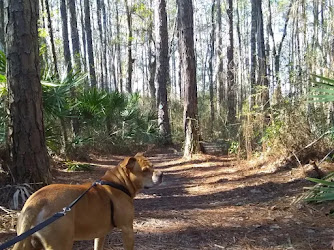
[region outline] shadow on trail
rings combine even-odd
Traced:
[[[156,194],[159,198],[154,198],[136,199],[135,204],[136,208],[141,209],[160,210],[167,211],[171,209],[182,210],[189,210],[198,208],[201,209],[208,209],[225,206],[240,206],[250,204],[258,204],[264,202],[274,201],[281,198],[279,197],[290,196],[300,192],[301,183],[304,180],[296,180],[286,183],[277,183],[269,182],[258,185],[239,187],[231,190],[218,192],[205,195],[188,195],[182,184],[176,188],[166,186],[155,190],[144,191],[145,194]],[[308,181],[304,181],[305,185]]]
[[[329,242],[320,242],[318,236],[326,236],[331,237],[332,230],[328,227],[322,226],[315,227],[299,224],[292,222],[287,224],[281,223],[266,223],[261,225],[241,226],[211,227],[210,228],[198,226],[193,226],[180,229],[176,232],[164,232],[148,232],[150,233],[140,232],[136,234],[136,242],[141,243],[140,249],[173,249],[244,249],[245,245],[253,246],[246,249],[278,249],[274,247],[280,246],[280,249],[315,249],[310,246],[317,246],[317,250],[325,249],[329,249]]]

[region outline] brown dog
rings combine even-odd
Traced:
[[[124,192],[108,185],[98,185],[90,189],[76,205],[63,217],[18,243],[14,247],[15,250],[37,249],[58,250],[65,250],[72,249],[73,242],[77,240],[86,240],[95,239],[94,246],[94,250],[98,250],[103,249],[104,241],[106,234],[114,227],[120,228],[122,232],[123,243],[125,249],[129,250],[134,248],[134,238],[133,227],[134,213],[133,198],[140,189],[145,188],[149,188],[162,183],[162,173],[154,170],[152,164],[143,156],[138,154],[134,157],[126,157],[116,168],[107,171],[101,180],[112,182],[121,185],[127,189],[131,195],[131,197]],[[36,192],[28,199],[23,208],[18,220],[17,233],[20,234],[24,232],[58,212],[67,206],[81,194],[90,187],[91,183],[79,185],[59,184],[55,184],[44,187]]]

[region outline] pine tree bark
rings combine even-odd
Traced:
[[[213,74],[214,76],[213,67],[213,60],[215,49],[215,31],[216,27],[215,22],[215,7],[216,9],[215,0],[212,1],[211,12],[211,26],[210,41],[211,43],[210,48],[209,69],[209,80],[210,78],[209,89],[210,109],[210,118],[209,131],[210,137],[213,133],[213,126],[215,118],[214,107],[214,102],[213,97],[214,99],[214,92],[213,94],[214,89],[214,85]],[[204,78],[202,82],[205,82]],[[205,77],[205,72],[204,75]]]
[[[5,46],[5,42],[4,33],[5,32],[4,25],[4,0],[0,0],[0,50],[3,51],[4,51]]]
[[[69,74],[72,68],[71,58],[69,45],[68,32],[68,24],[67,11],[66,0],[60,0],[60,11],[62,23],[62,34],[63,48],[63,52],[65,63],[66,70],[67,74]]]
[[[109,82],[108,80],[108,76],[109,74],[107,64],[107,36],[109,33],[107,25],[107,20],[106,7],[104,1],[105,0],[102,0],[101,6],[102,10],[102,22],[104,33],[103,40],[101,41],[102,43],[102,52],[103,68],[105,77],[104,79],[105,85],[105,89],[108,90],[109,90],[111,86],[108,86],[107,83],[110,82],[111,84],[111,79]],[[112,58],[111,60],[111,64],[113,62]],[[110,33],[111,35],[111,30]]]
[[[185,133],[184,152],[184,156],[188,157],[200,151],[199,142],[199,126],[197,102],[196,68],[194,48],[193,15],[193,9],[192,0],[177,0],[178,9],[179,31],[180,49],[182,61],[181,68],[182,68],[181,73],[182,81],[185,87],[184,98],[184,123]]]
[[[97,87],[96,75],[95,70],[94,55],[93,50],[92,33],[90,15],[90,5],[89,0],[84,0],[85,16],[85,29],[87,44],[87,48],[89,68],[90,82],[91,80],[91,87]]]
[[[149,36],[148,43],[148,51],[149,69],[149,84],[150,96],[154,101],[155,103],[156,99],[156,94],[155,81],[156,63],[156,57],[153,52],[152,49],[153,45],[154,47],[153,36],[153,29],[152,27],[153,23],[150,23],[148,31],[148,38]]]
[[[101,58],[100,62],[101,80],[100,82],[102,90],[103,89],[105,89],[104,74],[104,59],[103,52],[104,54],[103,43],[103,30],[101,16],[102,5],[101,4],[101,0],[96,0],[97,10],[97,20],[99,32],[100,42],[100,52]]]
[[[250,108],[251,108],[255,105],[255,101],[254,97],[256,86],[256,67],[257,63],[256,58],[256,37],[258,24],[257,19],[258,14],[257,11],[257,0],[251,0],[251,50],[251,70],[250,74],[251,90],[251,95],[252,95],[250,99]]]
[[[234,57],[234,46],[233,25],[233,0],[228,0],[228,5],[227,14],[229,22],[229,45],[227,49],[227,89],[227,97],[228,115],[227,119],[229,123],[229,124],[233,124],[235,122],[236,118],[236,96],[235,81],[234,72],[235,68]]]
[[[54,72],[57,77],[59,74],[57,63],[57,58],[55,46],[53,30],[51,16],[49,2],[48,0],[45,0],[45,4],[47,13],[48,21],[48,27],[50,35],[51,48],[53,59],[54,68],[55,72]]]
[[[238,0],[237,2],[236,10],[237,20],[237,25],[238,45],[239,56],[238,65],[238,81],[237,85],[241,86],[240,87],[240,91],[239,96],[240,96],[238,104],[238,108],[239,112],[241,112],[244,101],[244,84],[245,82],[243,76],[245,69],[244,71],[243,57],[244,59],[242,47],[241,31],[240,26],[241,26],[240,21],[240,14]]]
[[[218,26],[217,37],[217,61],[218,65],[217,70],[217,116],[219,117],[221,114],[222,102],[224,98],[225,94],[224,88],[223,63],[223,55],[222,32],[222,21],[221,4],[221,0],[217,0],[217,22]]]
[[[128,32],[127,42],[128,58],[128,72],[127,70],[128,75],[126,83],[126,89],[128,93],[132,93],[132,75],[133,67],[132,48],[132,41],[133,37],[132,32],[132,11],[129,5],[128,4],[128,0],[125,0],[125,4],[127,20]]]
[[[74,61],[73,68],[72,68],[74,72],[80,72],[81,70],[81,59],[79,35],[77,25],[76,1],[74,0],[68,0],[67,4],[69,8],[70,18],[71,33],[72,47],[72,53]],[[80,129],[79,121],[78,118],[73,117],[71,120],[72,134],[72,136],[76,136],[79,135]],[[71,95],[73,99],[75,99],[76,93],[76,92],[75,88],[71,88]],[[66,136],[67,134],[64,130],[64,135]],[[65,129],[67,128],[63,126],[61,126]]]
[[[40,183],[47,184],[51,182],[51,177],[49,167],[49,162],[44,133],[42,102],[42,94],[39,71],[39,58],[38,35],[37,25],[39,10],[38,0],[25,0],[17,1],[5,0],[6,32],[6,38],[7,76],[9,97],[10,123],[9,130],[10,146],[12,162],[12,172],[15,183]]]
[[[157,97],[158,119],[159,133],[164,145],[165,144],[171,144],[171,132],[169,118],[167,96],[167,84],[169,77],[169,66],[168,43],[168,32],[167,21],[166,4],[165,0],[155,0],[155,28],[156,40],[155,38],[156,46],[156,75]]]
[[[72,42],[72,48],[74,63],[74,70],[77,71],[81,71],[81,65],[80,46],[79,35],[77,25],[77,20],[76,5],[76,1],[74,0],[68,0],[68,4],[70,15],[71,36]]]
[[[258,74],[258,78],[257,85],[262,86],[263,86],[261,94],[262,105],[263,109],[269,106],[269,84],[267,70],[266,55],[265,51],[264,34],[263,16],[262,9],[262,0],[258,0],[257,2],[258,28],[257,40],[258,58],[258,67],[259,65]]]
[[[84,55],[82,57],[83,67],[83,71],[87,71],[87,47],[86,36],[85,29],[84,14],[84,10],[83,1],[80,1],[80,19],[82,30],[81,28],[82,39],[82,43]],[[64,0],[60,0],[62,1]]]
[[[119,10],[118,6],[119,0],[116,0],[115,4],[116,20],[116,31],[117,41],[116,45],[117,61],[117,73],[119,89],[120,92],[123,92],[123,84],[122,67],[122,58],[121,54],[120,37],[121,39],[120,30],[119,14]]]

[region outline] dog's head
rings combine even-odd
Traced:
[[[122,165],[128,169],[129,173],[129,177],[132,183],[138,188],[149,188],[153,187],[162,183],[163,175],[162,171],[158,171],[154,170],[153,164],[146,158],[140,152],[133,157],[129,157],[124,160]]]

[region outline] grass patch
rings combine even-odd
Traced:
[[[66,168],[67,166],[67,171],[75,172],[76,171],[90,171],[92,170],[92,166],[89,164],[81,163],[70,161],[66,162],[65,161]]]

